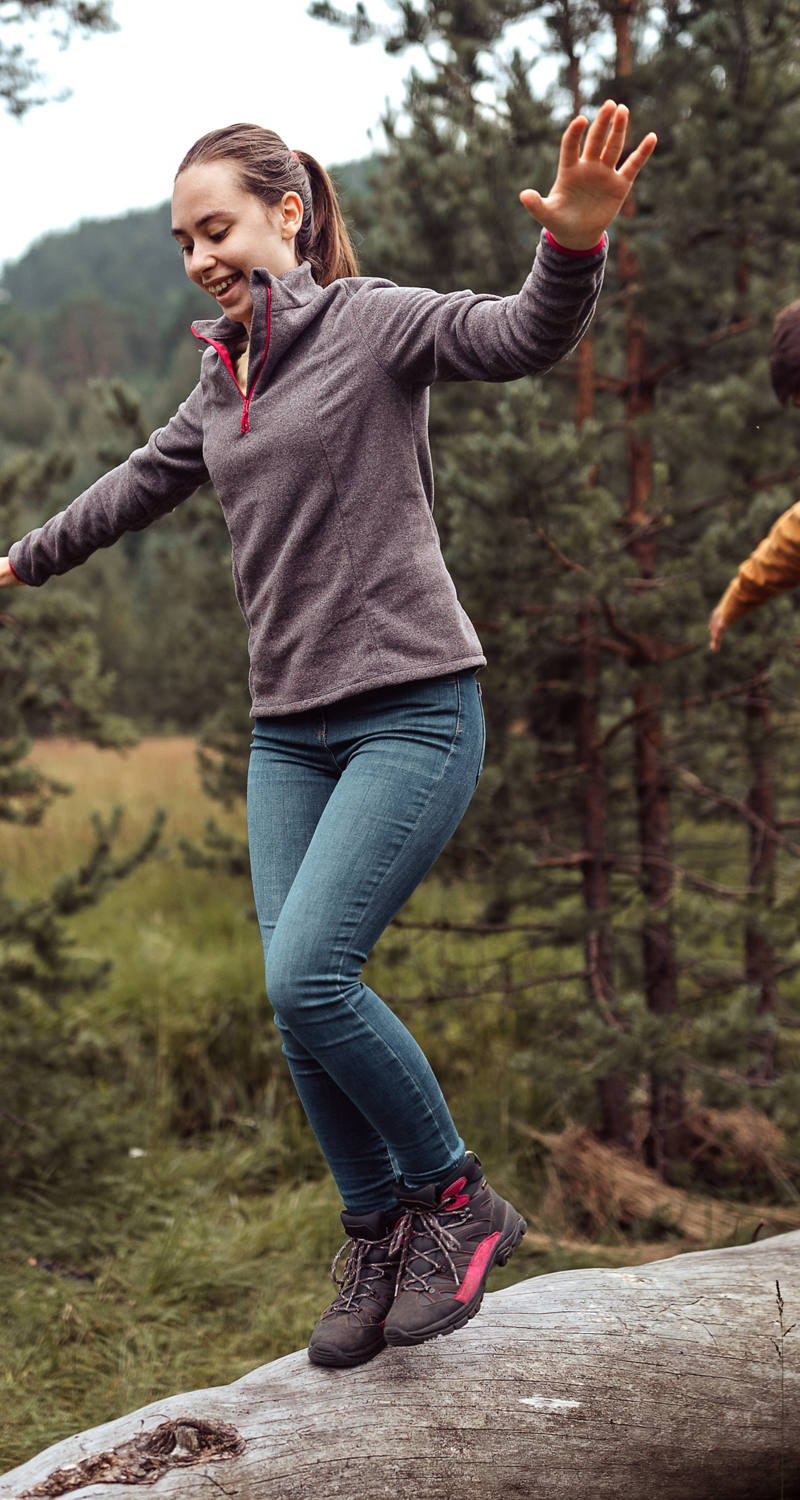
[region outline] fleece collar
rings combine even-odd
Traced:
[[[323,295],[323,289],[315,282],[308,261],[303,261],[302,266],[295,266],[283,276],[275,276],[260,266],[251,273],[251,294],[254,313],[252,320],[252,331],[266,320],[267,288],[270,292],[270,317],[275,318],[283,312],[298,312]],[[224,315],[220,318],[196,318],[192,326],[202,338],[221,344],[239,347],[245,339],[245,326]]]
[[[269,291],[271,333],[270,342],[270,365],[280,356],[321,309],[325,290],[315,282],[309,262],[305,261],[277,278],[264,268],[253,269],[249,283],[254,312],[251,326],[250,359],[251,366],[259,362],[265,351],[267,328],[267,295]],[[245,326],[224,315],[214,320],[194,320],[192,329],[198,337],[217,343],[222,343],[232,351],[240,350],[246,340]]]

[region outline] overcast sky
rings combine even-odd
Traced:
[[[37,48],[54,92],[70,87],[72,98],[33,109],[21,122],[0,114],[0,148],[4,211],[0,224],[0,263],[15,258],[47,230],[67,228],[84,218],[107,217],[161,202],[170,195],[175,168],[190,144],[207,130],[242,119],[276,129],[292,148],[306,149],[327,165],[363,157],[381,138],[378,122],[387,100],[399,106],[412,57],[388,58],[378,41],[352,47],[344,33],[307,17],[307,0],[112,0],[120,32],[75,41],[65,50]],[[378,19],[390,13],[383,0],[370,0],[369,13]]]

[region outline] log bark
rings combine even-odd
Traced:
[[[70,1494],[93,1500],[175,1500],[224,1494],[230,1500],[380,1500],[451,1500],[463,1496],[493,1500],[773,1500],[789,1500],[800,1493],[800,1230],[743,1247],[698,1252],[628,1268],[573,1271],[533,1278],[486,1297],[482,1313],[461,1332],[414,1349],[389,1350],[354,1372],[312,1368],[304,1351],[267,1364],[230,1385],[172,1397],[56,1445],[0,1479],[0,1500],[33,1500]]]

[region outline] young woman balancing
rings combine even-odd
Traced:
[[[531,274],[517,296],[444,295],[359,276],[330,181],[315,160],[254,125],[234,125],[201,138],[180,164],[173,193],[173,230],[189,277],[214,297],[223,316],[192,329],[204,348],[200,382],[170,421],[146,445],[0,559],[0,583],[38,585],[174,508],[210,478],[216,488],[231,533],[236,593],[249,628],[253,733],[248,789],[248,825],[255,898],[266,958],[266,985],[297,1092],[342,1196],[349,1251],[337,1295],[312,1332],[309,1355],[319,1365],[357,1365],[391,1344],[415,1344],[460,1327],[478,1310],[491,1266],[506,1261],[524,1234],[524,1219],[485,1182],[478,1159],[466,1151],[430,1066],[409,1032],[361,979],[361,968],[379,936],[433,864],[464,814],[481,771],[484,731],[476,672],[486,661],[443,562],[431,514],[432,484],[427,432],[428,387],[440,379],[511,379],[546,369],[575,346],[590,321],[602,279],[607,228],[656,142],[648,135],[621,165],[628,111],[608,100],[591,125],[578,117],[564,133],[556,182],[547,198],[525,189],[520,202],[545,227]]]

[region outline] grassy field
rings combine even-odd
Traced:
[[[328,1266],[341,1240],[337,1196],[291,1092],[264,994],[261,951],[246,881],[184,864],[177,837],[199,839],[211,810],[200,792],[191,741],[149,740],[122,754],[62,741],[38,745],[35,761],[74,790],[57,800],[39,829],[0,826],[0,863],[15,894],[35,897],[91,847],[90,812],[125,806],[122,844],[135,845],[159,803],[170,811],[163,849],[99,904],[74,919],[75,954],[113,959],[108,986],[74,999],[56,1021],[63,1031],[65,1067],[76,1068],[79,1130],[71,1157],[17,1185],[0,1206],[0,1473],[64,1436],[179,1390],[221,1384],[304,1344],[318,1313],[331,1296]],[[672,1252],[688,1243],[653,1193],[628,1210],[625,1235],[610,1214],[584,1245],[548,1194],[548,1145],[514,1118],[519,1113],[545,1132],[553,1122],[545,1056],[538,1075],[513,1002],[499,992],[470,1014],[468,1026],[482,1066],[469,1068],[461,1004],[431,1005],[423,998],[445,970],[446,990],[473,987],[483,968],[499,965],[512,980],[518,963],[547,965],[548,955],[494,936],[475,947],[409,930],[391,932],[371,967],[431,1054],[455,1058],[446,1086],[459,1121],[501,1190],[514,1197],[535,1231],[492,1286],[567,1266],[615,1264]],[[454,894],[432,883],[407,914],[453,912]],[[737,1235],[730,1220],[721,1228],[709,1218],[708,1241]],[[228,832],[244,834],[240,812],[219,818]],[[575,1100],[589,1086],[575,1070]],[[469,892],[461,892],[461,915],[469,912]],[[60,1121],[47,1121],[55,1141]]]

